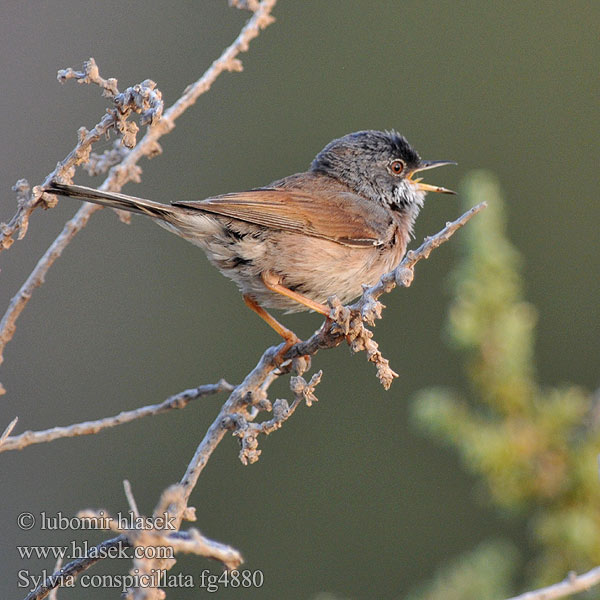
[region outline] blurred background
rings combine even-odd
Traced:
[[[355,130],[396,128],[427,158],[456,160],[459,166],[432,172],[427,181],[456,189],[469,170],[491,169],[504,190],[507,237],[521,255],[523,296],[536,309],[533,373],[541,389],[574,383],[587,393],[598,388],[600,260],[598,182],[598,4],[594,2],[437,2],[421,1],[328,2],[280,0],[273,13],[277,20],[243,53],[244,73],[223,75],[161,142],[163,155],[142,163],[142,183],[126,185],[124,192],[157,200],[194,199],[259,186],[305,168],[328,141]],[[312,369],[325,371],[316,406],[300,408],[281,430],[260,441],[261,460],[248,468],[239,463],[237,440],[226,438],[212,457],[191,499],[202,533],[242,550],[246,568],[264,572],[263,589],[244,591],[243,598],[401,598],[489,540],[501,539],[519,554],[511,584],[519,590],[531,580],[530,565],[539,552],[527,513],[494,504],[476,472],[464,466],[460,452],[432,437],[411,418],[421,390],[435,386],[469,390],[463,355],[449,343],[447,317],[452,298],[450,275],[460,259],[460,234],[417,267],[414,284],[383,299],[388,308],[374,335],[399,377],[385,393],[364,355],[351,356],[345,346],[316,355]],[[22,315],[0,372],[7,393],[0,400],[0,431],[18,414],[17,433],[98,418],[159,401],[176,392],[223,377],[236,384],[255,364],[266,347],[279,342],[273,332],[244,306],[236,287],[209,265],[201,251],[139,217],[126,227],[108,209],[97,214],[56,263]],[[108,105],[96,86],[58,85],[55,71],[95,58],[104,77],[117,77],[120,90],[150,77],[155,81],[169,107],[231,42],[249,16],[224,2],[4,2],[0,11],[0,71],[2,82],[0,222],[15,214],[14,183],[23,176],[36,186],[74,146],[79,126],[94,127]],[[3,502],[0,508],[1,596],[25,597],[17,575],[19,568],[37,575],[54,567],[54,560],[20,560],[15,545],[66,544],[72,539],[101,542],[102,533],[20,531],[15,520],[21,511],[73,514],[88,507],[127,511],[121,480],[130,479],[140,510],[150,515],[163,488],[179,480],[196,447],[225,397],[198,400],[186,409],[87,436],[0,455]],[[0,257],[0,304],[2,311],[79,203],[64,199],[54,210],[34,212],[27,236]],[[464,198],[430,196],[417,223],[415,245],[464,211]],[[315,314],[283,316],[284,323],[305,338],[322,323]],[[174,571],[197,574],[220,566],[198,558],[180,557]],[[95,566],[94,573],[127,572],[130,561]],[[287,377],[272,387],[271,398],[290,397]],[[116,593],[87,589],[86,598],[116,597]],[[75,182],[95,186],[102,182],[79,172]],[[193,598],[198,592],[181,589],[166,597]],[[58,597],[75,598],[81,591],[63,590]],[[235,590],[220,593],[225,598],[242,596]],[[96,153],[111,146],[108,140],[96,146]]]

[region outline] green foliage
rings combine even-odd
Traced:
[[[504,207],[498,184],[490,173],[474,172],[464,183],[462,195],[468,207],[485,200],[489,207],[469,223],[459,236],[463,255],[452,281],[454,296],[449,312],[448,333],[452,343],[464,353],[466,370],[471,389],[462,395],[443,389],[432,389],[421,392],[414,406],[417,418],[429,431],[448,442],[459,451],[468,469],[477,475],[495,505],[526,517],[537,554],[528,564],[535,584],[552,582],[563,578],[568,571],[587,569],[600,563],[600,485],[598,481],[598,424],[594,414],[595,401],[592,394],[573,385],[547,390],[536,379],[533,354],[536,311],[523,297],[519,255],[506,236]]]
[[[407,597],[406,600],[497,600],[510,595],[509,582],[513,579],[516,561],[516,552],[513,546],[506,542],[497,541],[483,544],[473,552],[462,557],[453,564],[438,571],[434,577],[433,581]]]

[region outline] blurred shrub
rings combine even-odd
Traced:
[[[510,596],[510,583],[514,576],[516,557],[516,552],[513,546],[507,542],[491,542],[480,545],[475,551],[462,557],[452,565],[440,569],[436,574],[432,582],[419,589],[413,594],[409,595],[405,600],[496,600]]]
[[[581,571],[600,564],[600,491],[597,456],[600,448],[598,400],[591,393],[571,384],[556,389],[543,387],[537,379],[534,361],[534,334],[537,311],[522,298],[521,258],[506,236],[504,206],[498,183],[490,173],[474,172],[463,183],[463,195],[467,207],[485,200],[489,207],[470,222],[457,238],[462,250],[462,258],[452,280],[454,298],[449,310],[448,332],[451,342],[463,353],[469,390],[459,393],[444,389],[429,389],[420,393],[413,407],[419,423],[435,436],[451,444],[460,454],[467,469],[476,475],[491,500],[498,508],[526,518],[535,554],[525,565],[532,587],[561,580],[571,570]]]

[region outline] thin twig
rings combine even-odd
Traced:
[[[175,394],[158,404],[150,405],[129,411],[124,411],[116,415],[97,420],[78,423],[62,427],[56,427],[41,431],[27,431],[19,435],[5,438],[0,444],[0,452],[11,450],[20,450],[30,445],[48,442],[58,439],[63,438],[94,434],[104,429],[124,424],[143,417],[156,415],[174,409],[181,409],[186,407],[190,401],[209,395],[232,390],[233,386],[222,379],[217,384],[207,384]]]
[[[139,181],[139,168],[137,164],[143,156],[151,157],[162,151],[157,141],[173,129],[175,120],[187,109],[195,103],[199,96],[208,91],[219,75],[226,71],[240,72],[243,67],[237,56],[248,49],[249,43],[261,33],[259,32],[275,21],[271,14],[277,0],[263,0],[256,7],[254,14],[245,25],[236,39],[209,68],[199,80],[187,87],[182,95],[162,116],[159,120],[147,129],[146,133],[137,146],[128,152],[120,163],[112,167],[109,175],[99,188],[103,190],[119,191],[128,181]],[[73,218],[68,222],[11,301],[7,310],[0,323],[0,364],[2,363],[4,348],[14,335],[17,320],[24,309],[36,288],[42,284],[49,269],[72,239],[87,223],[90,217],[100,207],[88,204],[81,207]],[[11,238],[15,231],[22,225],[11,220],[0,232],[6,239]],[[72,152],[77,155],[74,164],[78,164],[82,150],[77,148]],[[42,187],[35,188],[31,198],[43,192]],[[32,201],[32,206],[28,208],[27,218],[39,201]],[[19,221],[20,217],[15,216],[14,220]],[[89,152],[90,145],[84,148]]]
[[[124,156],[120,164],[111,167],[110,174],[100,188],[118,191],[128,181],[140,178],[137,163],[142,156],[151,156],[161,151],[157,139],[173,128],[175,120],[205,92],[209,89],[218,76],[225,71],[240,71],[243,67],[236,55],[247,50],[250,41],[259,35],[260,31],[274,21],[271,13],[277,0],[261,0],[242,4],[254,12],[232,45],[228,47],[199,80],[187,88],[180,99],[167,111],[159,122],[148,129],[140,144]],[[4,348],[14,333],[17,319],[25,307],[34,289],[43,283],[44,278],[50,267],[75,235],[84,226],[97,207],[89,205],[81,207],[74,218],[66,224],[64,229],[42,258],[12,301],[0,324],[0,364]],[[92,557],[75,560],[68,564],[28,595],[26,600],[40,600],[67,581],[64,577],[72,578],[108,554],[104,551],[111,547],[129,547],[130,543],[124,534],[98,545]],[[230,568],[241,563],[241,555],[229,547],[204,538],[196,529],[192,531],[193,540],[196,549],[203,544],[214,548],[213,557],[222,561]],[[177,511],[179,519],[193,520],[194,509],[186,506],[191,488],[186,495],[180,491],[182,508]],[[0,232],[7,240],[24,224],[22,217],[21,222],[8,229],[4,226]],[[23,209],[25,228],[29,216],[37,201],[31,200],[31,206]],[[161,407],[166,404],[171,408],[178,407],[169,400],[155,407],[157,411],[169,410]],[[3,437],[7,436],[16,423],[16,419],[6,430]],[[7,449],[11,438],[6,438],[2,449]],[[20,194],[25,203],[25,183]],[[142,417],[143,409],[131,413],[138,413],[134,418]],[[38,441],[49,441],[50,437],[42,440],[38,437]],[[109,88],[113,82],[106,80]],[[145,414],[156,414],[151,411]]]
[[[44,254],[17,293],[11,300],[3,317],[0,321],[0,365],[3,361],[3,354],[5,346],[12,338],[16,329],[16,321],[31,298],[33,291],[43,283],[47,272],[57,258],[61,255],[63,250],[75,236],[87,223],[92,214],[101,207],[97,205],[85,204],[78,209],[74,217],[67,222],[59,235]]]
[[[133,493],[131,484],[129,480],[125,479],[123,482],[124,490],[130,509],[131,513],[136,518],[140,516],[140,513],[136,502]]]
[[[543,588],[518,595],[507,600],[553,600],[570,596],[577,593],[589,590],[590,588],[600,584],[600,567],[597,567],[585,573],[578,576],[574,573],[570,573],[562,582]]]
[[[120,550],[131,547],[131,545],[124,534],[102,542],[93,548],[87,557],[74,560],[68,563],[46,578],[43,583],[29,593],[24,600],[41,600],[47,597],[51,590],[59,587],[72,585],[75,579],[79,574],[87,569],[106,556],[110,556],[113,549]]]
[[[176,552],[190,553],[220,561],[229,570],[235,569],[244,562],[241,554],[235,549],[230,546],[208,538],[200,533],[197,528],[191,528],[184,532],[176,532],[170,535],[154,535],[153,544],[162,547],[169,546]]]
[[[50,592],[48,596],[48,600],[58,600],[58,588],[53,588]],[[60,572],[63,562],[63,558],[62,556],[57,559],[54,569],[54,572]]]
[[[157,525],[153,527],[149,526],[154,520],[141,517],[144,521],[144,526],[136,526],[136,521],[121,517],[118,519],[111,516],[106,510],[98,511],[89,509],[80,511],[76,514],[76,518],[100,522],[103,526],[126,537],[131,547],[150,548],[171,548],[173,552],[139,552],[141,561],[148,561],[148,556],[153,555],[157,557],[154,567],[157,571],[174,563],[172,556],[179,551],[196,554],[222,562],[225,567],[229,569],[237,568],[243,561],[241,554],[235,549],[230,546],[203,536],[197,528],[191,528],[186,531],[177,531],[171,524],[170,520],[164,516],[167,512],[168,506],[173,503],[180,503],[182,498],[180,485],[169,486],[162,495],[156,510],[160,514],[154,521]],[[139,567],[140,572],[143,568],[140,561]],[[164,560],[168,564],[161,564]],[[134,527],[129,527],[130,522]]]
[[[44,187],[57,177],[69,179],[73,176],[75,167],[89,160],[92,145],[107,135],[111,129],[116,129],[121,135],[121,143],[128,148],[135,146],[138,127],[135,123],[127,120],[133,112],[140,114],[141,124],[151,124],[157,122],[162,115],[163,105],[161,94],[155,88],[156,84],[152,80],[147,80],[120,93],[117,87],[117,81],[113,78],[105,79],[101,77],[94,59],[90,58],[84,65],[84,70],[80,72],[69,69],[59,70],[57,79],[62,83],[70,79],[76,79],[79,83],[96,84],[102,88],[104,96],[112,99],[113,107],[106,111],[99,123],[89,131],[83,126],[78,131],[78,142],[74,149],[47,175],[42,185],[34,187],[32,191],[27,181],[23,179],[19,180],[13,188],[17,196],[17,212],[8,223],[0,223],[0,251],[8,248],[13,244],[15,233],[19,240],[25,236],[31,214],[39,206],[50,208],[56,205],[57,201],[55,197],[43,194]]]
[[[242,414],[247,414],[250,407],[264,399],[267,392],[260,387],[277,367],[276,360],[277,352],[283,347],[282,343],[280,346],[268,348],[263,354],[255,368],[249,373],[241,384],[236,387],[222,407],[218,415],[210,426],[191,460],[185,473],[180,482],[184,490],[184,498],[187,502],[196,484],[200,474],[206,465],[211,455],[226,433],[230,428],[229,415],[238,412]],[[182,515],[177,515],[179,520]],[[251,418],[248,414],[247,418]]]
[[[277,399],[272,406],[266,404],[266,410],[270,410],[274,416],[270,419],[259,423],[253,423],[243,415],[238,413],[231,414],[228,420],[223,421],[222,426],[231,429],[234,435],[240,438],[241,447],[239,458],[244,465],[252,464],[259,459],[261,452],[258,448],[258,434],[268,435],[281,427],[285,421],[291,417],[299,405],[303,401],[310,407],[317,399],[313,391],[320,382],[322,377],[322,371],[318,371],[308,383],[300,376],[292,377],[290,381],[290,387],[294,394],[295,398],[291,405],[284,399]],[[250,417],[254,418],[256,414],[250,413]],[[268,402],[265,397],[264,402]]]
[[[8,437],[18,422],[18,417],[15,417],[9,424],[5,429],[1,436],[0,437],[0,446],[3,446],[2,445]]]

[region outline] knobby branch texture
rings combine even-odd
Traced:
[[[9,248],[15,239],[22,239],[26,234],[30,216],[37,207],[50,208],[56,204],[56,198],[43,193],[44,187],[54,179],[72,182],[76,166],[90,161],[88,171],[95,174],[108,171],[108,176],[99,188],[117,192],[129,181],[140,182],[141,168],[137,165],[142,157],[151,158],[162,152],[158,140],[173,129],[176,119],[195,103],[199,96],[207,92],[220,74],[227,71],[238,72],[243,68],[237,55],[248,50],[249,44],[264,29],[275,21],[271,14],[277,0],[263,0],[259,2],[236,2],[237,7],[252,10],[253,14],[234,41],[197,81],[188,86],[180,98],[164,112],[161,95],[152,80],[147,80],[119,94],[115,78],[104,79],[100,76],[98,68],[93,58],[86,62],[82,72],[66,69],[58,71],[59,82],[75,79],[79,83],[92,83],[101,86],[104,95],[111,99],[114,105],[91,131],[81,127],[77,145],[69,154],[46,178],[42,184],[31,189],[26,180],[19,180],[13,188],[17,195],[17,212],[9,222],[0,224],[0,251]],[[50,268],[66,247],[100,207],[85,203],[69,221],[39,261],[24,283],[12,299],[0,323],[0,365],[3,361],[4,348],[14,335],[17,320],[29,301],[35,289],[41,285]],[[120,134],[120,142],[111,150],[100,156],[90,153],[94,143],[109,134],[112,129]],[[138,130],[137,125],[126,120],[134,113],[140,114],[140,124],[148,126],[144,136],[136,146],[135,139]],[[5,391],[0,383],[0,395]]]

